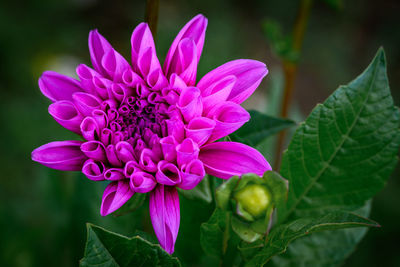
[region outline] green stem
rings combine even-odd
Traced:
[[[156,38],[157,30],[158,19],[159,5],[159,0],[146,0],[146,7],[145,16],[145,20],[148,24],[152,33],[154,39]]]
[[[312,0],[302,0],[299,8],[297,18],[294,25],[293,30],[292,36],[293,40],[292,46],[292,50],[298,54],[300,54],[301,49],[303,42],[305,32],[311,9],[312,5]],[[285,60],[283,62],[283,67],[285,78],[284,94],[281,107],[280,117],[284,118],[288,117],[289,108],[291,100],[293,93],[295,80],[297,71],[298,61],[294,62]],[[276,148],[275,159],[275,163],[274,170],[280,170],[281,159],[285,138],[286,133],[287,132],[283,131],[279,134]]]

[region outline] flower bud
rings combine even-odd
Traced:
[[[268,207],[272,204],[271,195],[267,188],[260,184],[250,184],[245,187],[239,191],[235,193],[234,198],[237,202],[237,214],[247,219],[249,218],[243,214],[246,213],[254,218],[258,218],[266,214]]]

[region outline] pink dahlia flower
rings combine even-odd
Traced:
[[[206,173],[224,179],[250,172],[260,175],[272,168],[257,150],[238,142],[214,142],[232,133],[250,119],[249,113],[239,105],[252,94],[268,71],[264,63],[242,59],[229,62],[211,71],[196,83],[197,67],[204,43],[207,20],[203,15],[198,15],[186,24],[176,37],[169,50],[163,68],[159,63],[152,34],[146,23],[138,24],[131,37],[132,57],[130,65],[96,29],[89,33],[89,48],[93,69],[81,63],[77,68],[78,80],[50,71],[45,71],[39,80],[39,86],[43,94],[53,102],[49,107],[49,112],[59,124],[83,137],[84,141],[59,141],[46,144],[32,151],[32,159],[48,167],[60,170],[81,171],[90,179],[96,181],[110,181],[103,194],[100,214],[105,216],[117,210],[136,193],[150,193],[150,214],[155,233],[162,247],[169,253],[173,253],[180,222],[179,198],[176,187],[186,190],[193,189],[204,177]]]

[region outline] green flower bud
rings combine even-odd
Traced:
[[[268,191],[266,187],[260,184],[250,184],[243,188],[239,191],[235,193],[234,197],[237,201],[241,208],[255,218],[259,218],[261,216],[266,214],[267,209],[271,203],[271,195],[269,191]]]

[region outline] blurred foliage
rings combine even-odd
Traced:
[[[0,223],[2,240],[0,244],[0,266],[76,266],[83,255],[85,238],[85,223],[90,222],[127,236],[133,236],[136,230],[153,233],[146,202],[133,213],[119,217],[100,217],[99,210],[101,197],[105,184],[92,182],[80,174],[55,171],[33,163],[30,158],[30,152],[36,147],[50,141],[72,139],[78,137],[61,128],[47,113],[48,100],[40,94],[37,84],[37,79],[43,71],[49,69],[73,75],[77,63],[89,63],[87,37],[90,29],[97,28],[126,58],[130,58],[130,32],[144,18],[144,1],[50,0],[0,1],[0,121],[1,125],[0,142],[2,169],[0,181]],[[346,83],[365,67],[376,50],[382,44],[385,48],[388,60],[388,73],[396,105],[400,105],[400,40],[399,21],[400,4],[397,0],[377,1],[343,1],[341,9],[333,9],[323,1],[315,1],[305,38],[300,61],[293,106],[298,108],[291,120],[300,121],[295,116],[309,113],[316,103],[323,101],[337,85]],[[280,22],[283,34],[290,32],[298,6],[298,1],[254,0],[250,1],[172,0],[161,0],[157,46],[160,58],[164,57],[173,38],[186,21],[201,12],[209,18],[205,47],[200,63],[198,77],[228,60],[239,58],[253,58],[266,62],[271,71],[254,96],[245,104],[253,109],[264,110],[273,106],[276,102],[266,107],[267,99],[271,98],[272,80],[279,76],[280,64],[278,58],[271,54],[271,45],[266,41],[261,24],[267,19]],[[380,222],[383,228],[370,230],[354,255],[347,261],[346,266],[400,266],[400,259],[397,254],[399,237],[400,207],[394,203],[400,203],[400,179],[390,179],[386,187],[373,202],[371,218]],[[209,219],[214,206],[181,197],[182,222],[176,247],[176,256],[187,266],[212,266],[217,264],[213,258],[203,254],[200,245],[200,225]],[[399,178],[398,169],[392,178]],[[280,93],[277,85],[275,94]]]

